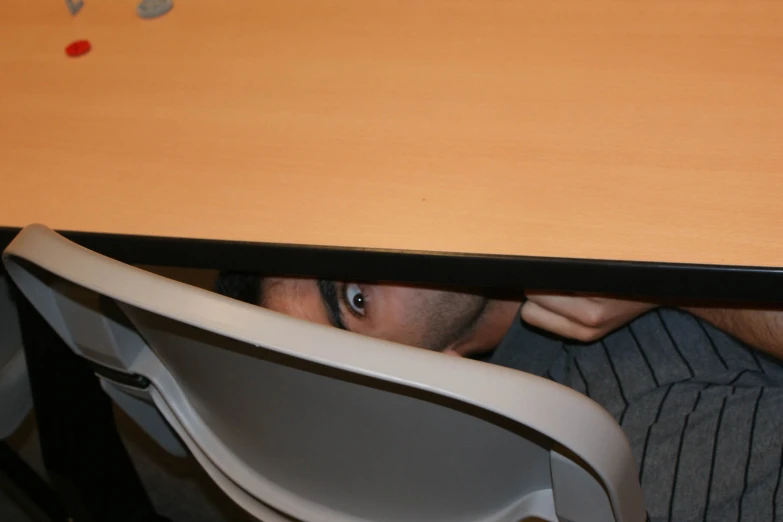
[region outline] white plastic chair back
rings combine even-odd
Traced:
[[[17,312],[10,295],[7,280],[0,275],[0,439],[6,438],[14,432],[24,419],[32,407],[32,398],[28,379],[20,329]]]
[[[223,490],[256,518],[267,521],[342,521],[515,522],[531,518],[554,522],[644,522],[645,514],[636,471],[626,438],[611,416],[591,400],[563,386],[521,372],[385,342],[302,321],[144,272],[81,248],[42,226],[28,226],[4,253],[5,267],[24,293],[71,348],[96,364],[96,373],[119,390],[153,401],[190,451]]]

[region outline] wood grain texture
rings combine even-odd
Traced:
[[[410,250],[783,267],[783,2],[776,0],[510,0],[183,0],[165,17],[147,22],[135,17],[135,0],[92,1],[73,19],[59,1],[9,0],[0,19],[0,179],[3,193],[0,226],[21,226],[35,221],[66,230]],[[63,47],[81,37],[90,40],[94,49],[83,58],[67,59]]]

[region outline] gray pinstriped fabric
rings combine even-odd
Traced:
[[[606,408],[620,422],[633,448],[651,522],[714,521],[766,522],[783,519],[783,494],[780,477],[783,459],[783,366],[776,360],[751,349],[707,323],[681,311],[662,309],[646,314],[598,342],[589,344],[566,342],[516,321],[489,362],[547,377],[586,394]]]

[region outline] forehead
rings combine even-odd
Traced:
[[[322,303],[315,279],[283,278],[266,278],[263,283],[263,304],[266,308],[298,318],[322,324],[329,325],[328,317]]]

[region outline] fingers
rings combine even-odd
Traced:
[[[537,306],[575,322],[588,327],[600,327],[608,318],[606,312],[606,307],[602,305],[605,300],[598,298],[584,297],[561,295],[528,295],[528,301],[536,304]]]
[[[565,337],[585,342],[592,342],[606,335],[656,306],[652,303],[608,298],[556,295],[535,295],[528,295],[528,301],[522,306],[521,317],[527,323]]]
[[[567,338],[588,342],[598,339],[602,336],[602,332],[596,328],[592,328],[561,314],[552,311],[542,306],[535,301],[530,299],[522,306],[521,315],[522,320],[531,325]]]

